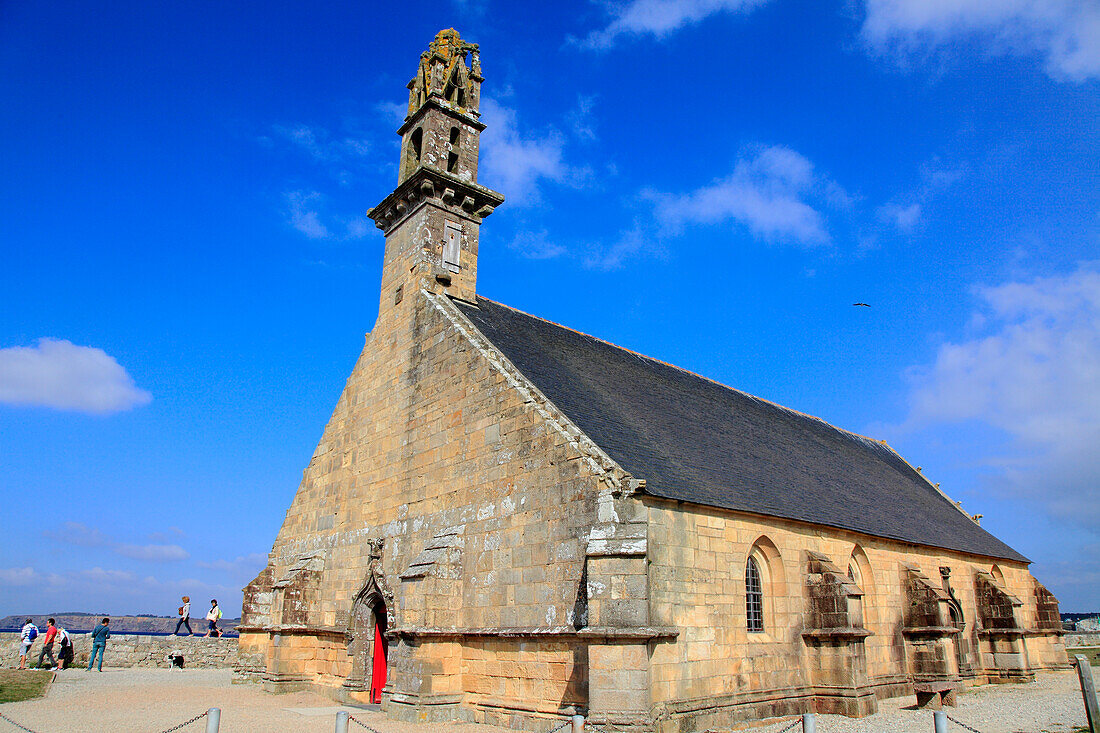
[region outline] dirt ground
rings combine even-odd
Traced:
[[[110,732],[159,733],[215,706],[221,710],[220,733],[333,733],[337,711],[342,709],[381,733],[501,733],[503,729],[488,726],[464,724],[443,724],[421,725],[395,722],[379,712],[338,706],[331,699],[312,693],[271,694],[252,684],[231,684],[231,670],[106,669],[101,673],[72,668],[59,673],[45,698],[0,705],[0,713],[37,733],[105,733]],[[181,733],[202,733],[205,729],[205,719],[183,728]],[[0,719],[0,733],[17,729]],[[352,724],[350,730],[366,733],[366,728]]]
[[[229,733],[333,732],[337,710],[344,709],[379,733],[501,733],[505,729],[471,724],[412,724],[393,721],[376,711],[338,707],[329,699],[313,693],[271,694],[252,684],[232,684],[229,670],[107,669],[102,673],[72,669],[59,673],[45,698],[0,705],[2,714],[37,733],[126,731],[160,733],[214,706],[222,710],[220,730]],[[1069,733],[1085,726],[1084,707],[1075,671],[1040,674],[1035,682],[1024,685],[992,685],[973,688],[960,694],[958,707],[946,709],[949,715],[983,733]],[[837,716],[817,715],[817,733],[933,733],[932,712],[912,709],[912,697],[882,701],[877,715],[857,720]],[[794,719],[746,727],[759,733],[776,733]],[[183,729],[183,733],[204,732],[206,721],[199,720]],[[951,722],[949,733],[965,733],[966,729]],[[0,733],[17,729],[0,719]],[[366,729],[353,723],[350,730],[364,733]],[[1100,670],[1093,671],[1100,680]]]

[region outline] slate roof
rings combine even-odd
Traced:
[[[824,525],[915,544],[1025,562],[1024,557],[971,521],[888,446],[699,376],[479,297],[477,305],[453,301],[484,335],[571,420],[633,477],[646,480],[644,492],[659,497]]]

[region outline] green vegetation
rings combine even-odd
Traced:
[[[34,670],[0,670],[0,703],[15,702],[36,698],[44,695],[53,676],[51,672]]]
[[[1078,655],[1085,656],[1088,660],[1091,666],[1096,667],[1100,667],[1100,647],[1072,647],[1067,650],[1072,661],[1073,657]]]

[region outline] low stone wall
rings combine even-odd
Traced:
[[[117,667],[170,667],[165,657],[170,653],[178,653],[184,656],[186,667],[205,668],[234,668],[238,660],[238,638],[216,638],[122,634],[112,634],[107,643],[104,658],[104,666]],[[18,666],[19,645],[19,634],[12,632],[0,633],[0,668],[10,669]],[[91,647],[90,635],[86,633],[70,633],[74,643],[75,658],[72,666],[87,665]],[[35,664],[42,647],[42,634],[32,645],[27,664]],[[59,645],[55,643],[53,649],[55,658],[59,651]]]
[[[1100,646],[1100,632],[1066,632],[1063,638],[1065,645],[1067,649],[1073,647],[1085,647]]]

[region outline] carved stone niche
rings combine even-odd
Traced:
[[[983,666],[990,681],[1026,681],[1034,678],[1034,674],[1030,669],[1025,639],[1026,631],[1019,622],[1018,614],[1023,604],[1021,600],[1014,596],[990,573],[978,570],[975,574],[975,593],[977,609],[978,633]]]
[[[942,587],[937,586],[915,566],[903,564],[902,568],[907,602],[903,619],[904,626],[902,632],[905,642],[909,676],[915,681],[958,680],[958,656],[955,652],[955,639],[961,632],[961,628],[953,623],[950,608],[956,603]]]
[[[310,625],[312,611],[317,605],[326,559],[323,553],[318,552],[301,556],[287,569],[273,585],[273,589],[276,595],[276,612],[272,621],[281,626],[304,627]]]
[[[807,551],[805,580],[806,612],[801,634],[806,648],[815,696],[815,710],[857,717],[871,714],[877,710],[876,698],[868,683],[865,639],[873,633],[863,626],[862,589],[826,556],[817,552]]]

